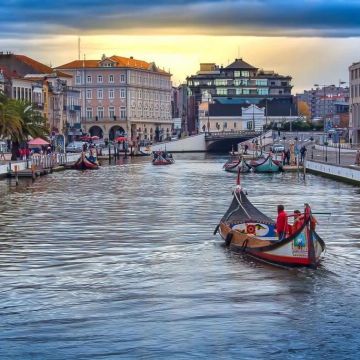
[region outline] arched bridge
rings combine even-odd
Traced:
[[[227,152],[232,151],[232,146],[236,152],[237,148],[237,144],[244,141],[255,138],[263,133],[259,131],[241,130],[243,131],[220,132],[216,132],[206,133],[205,136],[206,149],[210,152]]]

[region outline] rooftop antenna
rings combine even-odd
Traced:
[[[79,35],[78,40],[78,60],[80,60],[80,55],[81,57],[80,52],[80,48],[81,40]]]

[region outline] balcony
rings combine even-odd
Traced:
[[[125,122],[126,120],[126,118],[121,118],[117,116],[111,117],[100,117],[96,116],[94,117],[82,117],[81,120],[83,123],[92,122],[112,122],[110,123],[119,122]]]
[[[81,111],[81,106],[79,105],[64,105],[64,110],[72,111],[76,112],[74,111]]]

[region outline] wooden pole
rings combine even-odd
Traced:
[[[15,165],[14,172],[15,170],[15,179],[16,185],[17,187],[19,183],[18,176],[18,165]]]

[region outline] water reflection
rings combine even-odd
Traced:
[[[327,252],[321,267],[315,272],[307,269],[286,271],[268,266],[229,252],[212,232],[230,202],[234,176],[220,170],[225,158],[200,154],[176,155],[176,163],[168,167],[153,168],[148,158],[120,160],[118,165],[104,166],[98,171],[81,173],[69,171],[38,179],[35,183],[21,181],[20,187],[10,186],[7,181],[0,182],[0,271],[2,282],[0,305],[0,354],[7,359],[25,359],[154,358],[285,358],[289,359],[318,358],[353,358],[360,344],[356,329],[359,322],[359,209],[355,201],[359,191],[352,186],[309,175],[305,182],[301,174],[245,174],[241,180],[252,202],[270,216],[275,217],[277,203],[283,203],[288,210],[302,207],[304,202],[310,202],[314,211],[331,212],[332,217],[318,216],[320,234],[327,242]]]

